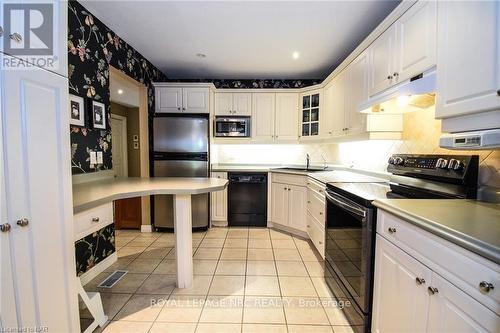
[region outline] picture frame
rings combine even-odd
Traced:
[[[106,123],[107,113],[105,104],[93,100],[91,104],[91,119],[92,127],[95,129],[101,129],[105,130],[106,128]]]
[[[70,94],[69,95],[69,103],[70,121],[70,125],[81,127],[85,127],[85,103],[84,98],[76,95]]]

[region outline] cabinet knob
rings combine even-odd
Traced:
[[[310,204],[312,202],[308,200],[307,203]]]
[[[323,193],[323,190],[321,189],[318,190],[319,193]]]
[[[479,284],[480,289],[485,292],[489,292],[489,291],[494,289],[494,285],[493,284],[486,281],[481,281]]]
[[[428,292],[432,295],[436,294],[438,293],[438,289],[435,287],[429,286],[428,288]]]
[[[100,220],[100,218],[98,217],[93,217],[91,221],[95,223],[99,222]]]
[[[180,107],[177,108],[180,112],[181,108]]]
[[[19,33],[15,32],[9,35],[10,40],[11,39],[18,43],[20,43],[22,41],[22,37]]]
[[[389,80],[390,80],[394,77],[391,75],[390,75],[386,78]]]
[[[323,212],[319,212],[319,215],[323,215]]]
[[[16,224],[22,227],[24,227],[28,225],[29,224],[29,220],[26,218],[21,218],[23,219],[17,220]]]
[[[3,232],[9,232],[11,228],[11,225],[8,223],[3,223],[5,224],[1,224],[0,227],[0,231]]]
[[[389,227],[388,230],[388,232],[392,234],[395,233],[396,233],[396,228],[394,227]]]
[[[322,241],[317,242],[321,245],[323,244]]]
[[[307,225],[307,228],[310,228],[310,225]]]
[[[291,188],[288,188],[288,191],[291,191]]]
[[[393,75],[395,78],[399,76],[399,73],[395,72],[394,71]]]
[[[4,32],[3,27],[0,26],[0,37],[2,37]]]
[[[416,278],[415,280],[418,285],[426,284],[424,283],[426,282],[424,278],[416,277]]]
[[[497,91],[497,95],[500,96],[500,89],[498,90]]]

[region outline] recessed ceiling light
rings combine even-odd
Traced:
[[[197,53],[196,56],[200,58],[206,58],[206,55],[202,53]]]
[[[122,93],[123,95],[123,90],[122,89],[118,89],[117,92],[117,93],[121,95]]]
[[[292,54],[293,59],[295,59],[295,60],[299,58],[300,56],[299,52],[298,51],[294,51]]]

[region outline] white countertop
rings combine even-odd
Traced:
[[[120,178],[83,183],[73,185],[73,212],[77,213],[87,209],[95,207],[108,202],[120,199],[159,194],[199,194],[222,190],[227,186],[228,181],[224,179],[214,178],[190,178],[168,177],[142,178],[131,177],[127,178]]]

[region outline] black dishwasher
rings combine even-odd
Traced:
[[[229,180],[228,191],[228,226],[267,227],[267,193],[268,189],[267,178],[267,173],[254,173],[230,172],[228,175]]]

